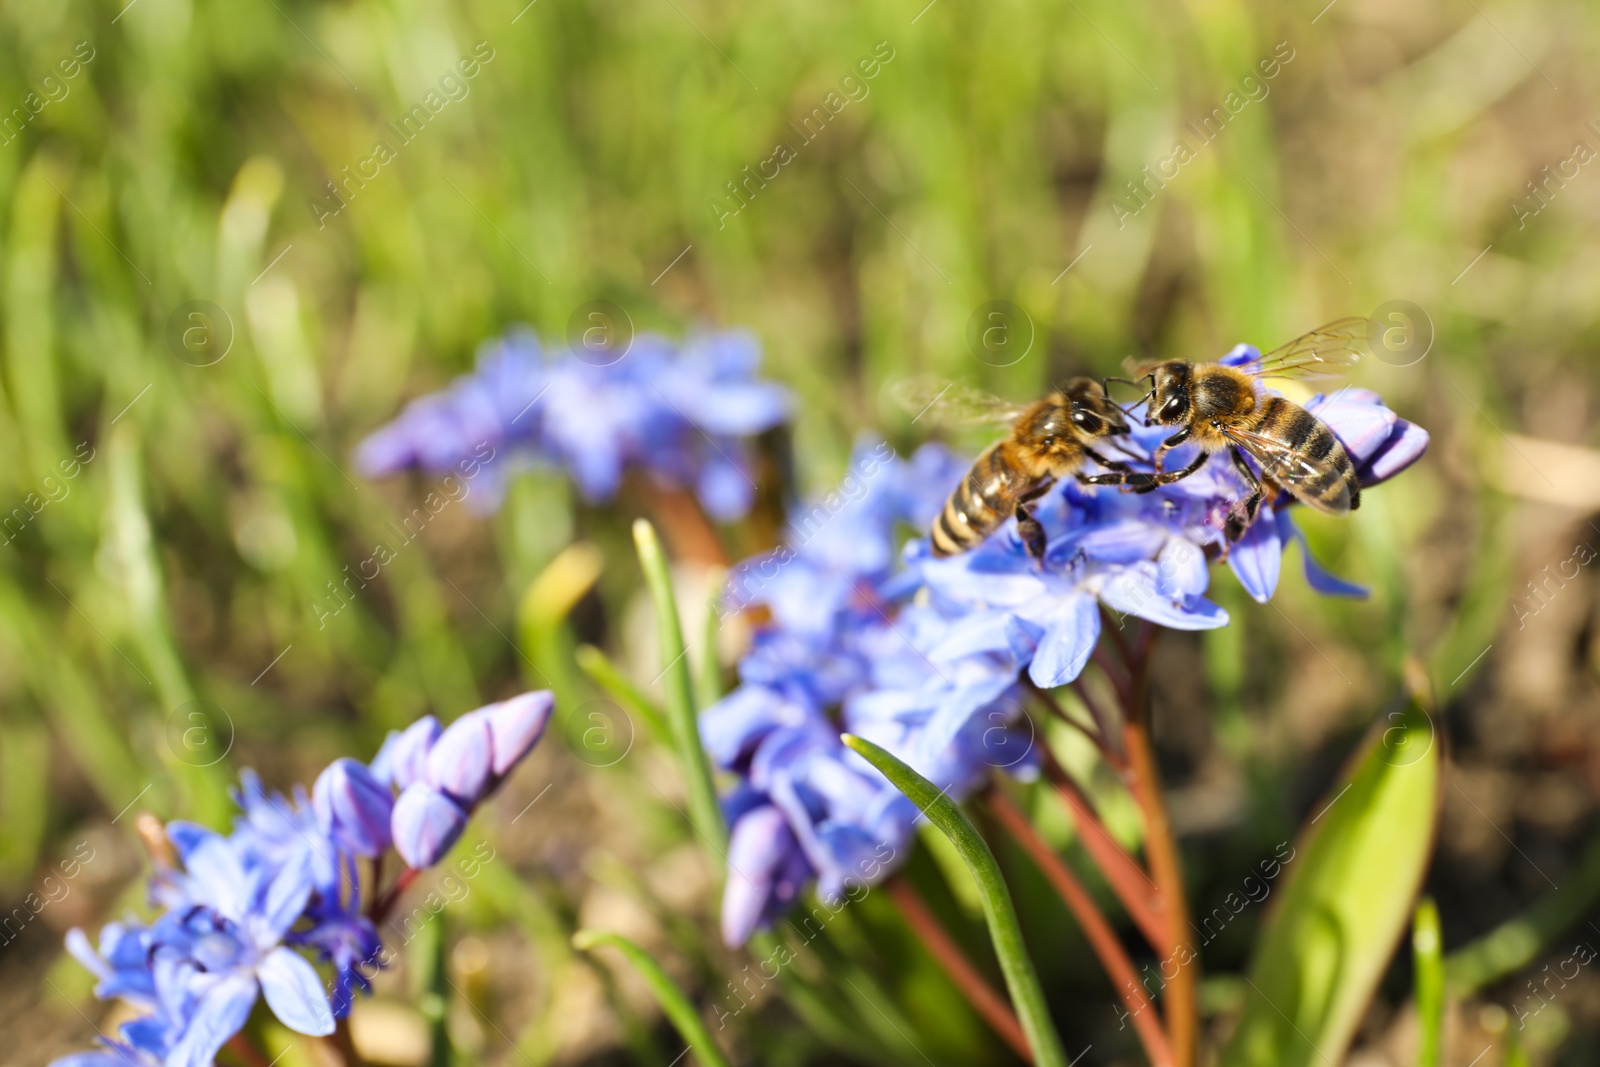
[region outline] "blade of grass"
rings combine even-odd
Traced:
[[[728,837],[717,799],[709,762],[700,741],[689,664],[666,557],[654,528],[647,520],[636,520],[632,531],[644,573],[656,610],[663,667],[661,677],[665,691],[668,721],[687,781],[690,816],[698,831],[713,845],[721,861]]]
[[[1018,1016],[1039,1067],[1066,1067],[1067,1059],[1051,1019],[1037,973],[1027,953],[1017,915],[1008,890],[990,848],[958,806],[936,786],[884,749],[859,737],[844,734],[841,740],[879,770],[955,843],[978,883],[986,921]]]
[[[729,1067],[729,1063],[720,1050],[694,1007],[653,958],[634,942],[618,934],[593,930],[580,930],[573,935],[572,942],[575,948],[586,952],[603,945],[617,949],[639,973],[651,990],[665,1013],[705,1067]]]
[[[1439,912],[1432,898],[1425,898],[1418,903],[1414,913],[1412,941],[1415,974],[1414,985],[1420,1032],[1416,1067],[1438,1067],[1441,1061],[1444,1007],[1444,972]]]

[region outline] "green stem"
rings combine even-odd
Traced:
[[[722,859],[728,835],[717,799],[710,766],[700,740],[688,658],[667,561],[654,528],[647,520],[637,520],[632,530],[645,578],[655,605],[660,639],[667,717],[687,781],[691,821]]]
[[[1416,1067],[1438,1067],[1441,1061],[1444,1014],[1444,970],[1442,954],[1442,939],[1438,909],[1432,898],[1423,898],[1415,908],[1412,941],[1414,956],[1414,989],[1420,1029]]]
[[[974,876],[988,927],[1012,1000],[1038,1067],[1066,1067],[1068,1062],[1050,1016],[1036,970],[1027,953],[1016,911],[991,849],[956,803],[929,781],[880,746],[846,733],[841,740],[877,768],[927,816],[953,843]]]
[[[579,930],[572,938],[573,946],[582,951],[588,951],[602,944],[617,949],[639,973],[651,990],[665,1013],[705,1067],[730,1067],[728,1062],[694,1007],[653,958],[634,942],[618,934],[592,930]]]

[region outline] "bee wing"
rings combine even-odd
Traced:
[[[1219,427],[1222,433],[1258,461],[1265,477],[1301,500],[1320,510],[1341,514],[1350,510],[1349,488],[1342,479],[1337,480],[1340,494],[1332,499],[1304,492],[1311,486],[1319,483],[1325,485],[1324,476],[1334,471],[1332,464],[1315,460],[1284,442],[1255,432],[1229,427]]]
[[[1369,350],[1368,337],[1369,318],[1349,317],[1325,324],[1265,354],[1255,366],[1242,368],[1247,373],[1261,377],[1291,378],[1303,380],[1338,376],[1346,368],[1359,362]]]
[[[938,425],[955,426],[1009,425],[1022,415],[1028,406],[1005,401],[962,381],[932,377],[917,377],[892,383],[888,392],[897,405],[913,416],[912,421],[916,422],[926,419]]]

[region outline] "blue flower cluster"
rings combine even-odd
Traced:
[[[459,837],[470,812],[538,742],[552,710],[552,695],[541,690],[466,714],[444,731],[430,716],[403,733],[391,733],[371,767],[351,759],[339,759],[320,775],[309,798],[300,787],[291,798],[264,790],[257,775],[246,769],[236,798],[243,811],[229,835],[177,820],[164,828],[177,864],[158,860],[150,885],[151,901],[161,912],[153,922],[111,922],[102,929],[97,949],[78,928],[68,934],[67,949],[97,977],[96,996],[124,1000],[142,1011],[100,1049],[59,1058],[51,1067],[210,1067],[216,1054],[245,1024],[259,996],[284,1026],[307,1035],[329,1035],[384,960],[377,927],[380,905],[393,899],[369,879],[364,893],[358,859],[380,857],[392,844],[413,871],[436,863]],[[332,977],[325,982],[312,958],[327,965]]]
[[[729,608],[761,608],[771,616],[740,665],[741,685],[702,716],[701,735],[715,763],[741,780],[723,804],[732,828],[723,915],[723,938],[733,946],[782,914],[814,878],[826,900],[836,901],[850,885],[871,883],[903,856],[918,813],[908,800],[839,740],[840,724],[893,749],[955,795],[965,795],[995,766],[1022,763],[1028,746],[1010,727],[1013,711],[995,711],[992,721],[974,714],[955,745],[924,743],[930,713],[942,698],[976,702],[975,710],[1002,706],[1015,689],[1018,667],[940,670],[926,655],[936,636],[915,630],[920,621],[901,610],[887,592],[894,576],[896,537],[906,529],[925,532],[968,465],[939,445],[927,445],[906,461],[880,441],[859,442],[839,490],[796,511],[784,547],[741,564],[730,577]],[[902,699],[892,707],[885,699],[891,691]]]
[[[564,468],[587,500],[599,503],[613,498],[628,467],[640,468],[668,485],[693,489],[709,516],[722,521],[737,519],[748,510],[755,492],[748,438],[786,421],[791,398],[784,388],[757,378],[761,352],[754,338],[743,332],[710,333],[678,346],[659,336],[641,334],[614,363],[568,352],[548,354],[532,332],[518,332],[483,346],[476,371],[440,392],[414,400],[400,416],[362,441],[355,462],[369,476],[382,476],[412,467],[441,476],[459,470],[488,474],[487,491],[476,496],[481,506],[498,506],[507,477],[521,466],[540,465]]]
[[[1064,481],[1034,505],[1048,538],[1043,562],[1030,558],[1012,520],[970,553],[936,559],[922,535],[906,545],[895,568],[894,531],[904,522],[923,534],[967,466],[937,446],[926,446],[909,462],[871,444],[862,446],[841,491],[801,511],[791,524],[788,546],[741,565],[730,578],[729,607],[760,607],[769,615],[740,666],[740,686],[702,715],[702,738],[718,767],[739,777],[725,803],[732,828],[723,916],[724,939],[737,945],[782,914],[813,878],[830,904],[851,884],[868,884],[892,870],[909,839],[917,812],[879,774],[838,742],[843,728],[885,747],[958,799],[978,788],[995,768],[1021,775],[1036,773],[1036,757],[1019,687],[1025,679],[1043,689],[1064,685],[1082,673],[1101,635],[1103,610],[1178,630],[1226,626],[1228,613],[1206,598],[1210,561],[1223,558],[1252,598],[1264,603],[1275,591],[1285,547],[1299,540],[1307,582],[1324,594],[1363,595],[1362,589],[1328,575],[1312,560],[1290,516],[1289,496],[1267,501],[1241,540],[1229,546],[1223,531],[1231,507],[1248,493],[1227,455],[1212,457],[1194,475],[1144,495]],[[1306,403],[1348,449],[1364,487],[1388,479],[1421,457],[1427,432],[1397,417],[1369,390],[1347,389]],[[1126,449],[1147,459],[1172,428],[1144,426],[1136,408]],[[1239,366],[1261,357],[1253,346],[1238,346],[1225,360]],[[1193,458],[1192,445],[1174,450],[1166,464],[1173,470]]]

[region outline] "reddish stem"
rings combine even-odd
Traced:
[[[1048,709],[1091,741],[1103,758],[1120,772],[1126,770],[1126,762],[1122,754],[1112,748],[1111,735],[1095,706],[1089,705],[1089,711],[1098,729],[1092,731],[1068,714],[1051,692],[1040,687],[1024,673],[1022,677],[1026,685]],[[1089,704],[1087,697],[1080,692],[1080,698]]]
[[[1170,1040],[1175,1056],[1175,1067],[1192,1067],[1196,1060],[1198,1036],[1198,955],[1189,944],[1189,918],[1179,851],[1168,820],[1150,734],[1148,672],[1144,670],[1156,630],[1148,637],[1141,636],[1140,660],[1135,676],[1135,690],[1126,712],[1124,733],[1133,773],[1133,791],[1146,820],[1146,851],[1153,877],[1165,906],[1167,959],[1177,963],[1176,975],[1168,980],[1165,1000]]]
[[[224,1047],[236,1056],[249,1067],[269,1067],[268,1059],[247,1040],[243,1033],[236,1033],[226,1042]]]
[[[1033,1052],[1013,1010],[976,969],[930,911],[913,885],[900,874],[886,882],[886,888],[910,927],[975,1009],[1021,1058],[1030,1063],[1034,1061]]]
[[[675,559],[725,567],[728,561],[718,533],[696,497],[680,488],[658,484],[645,477],[640,480],[652,513]]]
[[[1154,1067],[1174,1067],[1173,1057],[1159,1017],[1137,976],[1126,950],[1086,890],[1065,863],[1037,833],[1026,817],[1004,793],[997,790],[990,794],[991,808],[1005,828],[1029,854],[1075,917],[1126,1008],[1146,1053]]]
[[[384,921],[402,893],[414,882],[421,872],[417,869],[406,867],[400,872],[391,888],[374,906],[370,918],[375,925]]]
[[[1108,761],[1125,777],[1127,770],[1127,761],[1126,754],[1120,750],[1120,732],[1113,729],[1114,717],[1105,710],[1098,697],[1092,695],[1080,676],[1069,684],[1088,710],[1104,740],[1101,748],[1102,754],[1115,753],[1107,756]]]
[[[1143,867],[1112,838],[1089,801],[1052,755],[1047,752],[1045,756],[1045,771],[1052,784],[1071,811],[1079,830],[1079,839],[1128,913],[1152,947],[1161,949],[1168,942],[1168,926],[1162,896],[1158,887]]]

